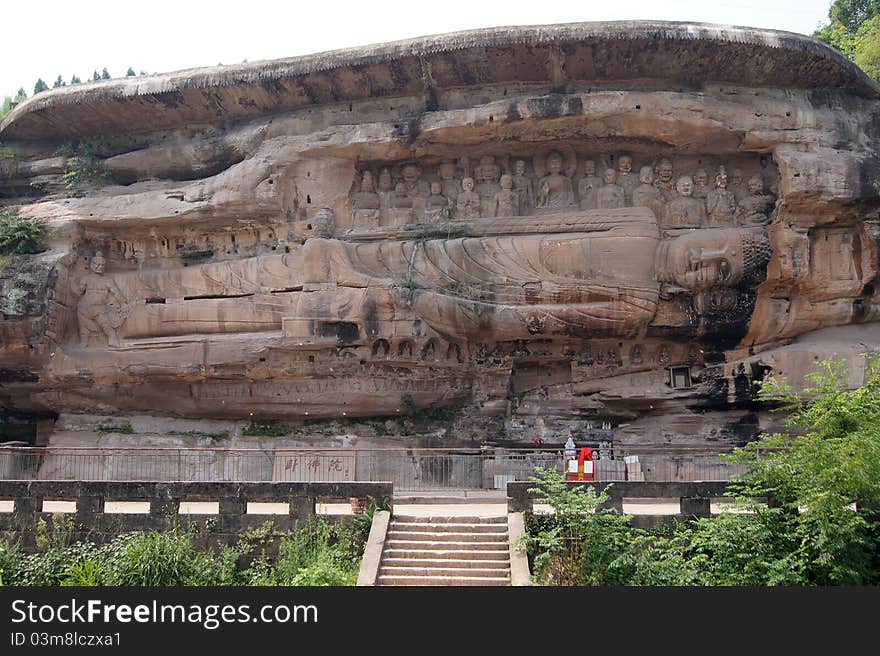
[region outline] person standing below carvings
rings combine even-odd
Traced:
[[[584,160],[584,170],[585,174],[578,183],[578,190],[580,201],[580,208],[584,210],[597,208],[597,199],[596,195],[600,187],[604,184],[602,178],[595,175],[595,162],[592,160]]]
[[[660,199],[660,190],[653,185],[653,167],[649,165],[641,167],[639,175],[640,184],[634,190],[632,194],[632,205],[635,207],[647,207],[651,209],[658,218],[662,216],[662,207]]]
[[[521,159],[515,162],[514,169],[514,173],[512,177],[513,187],[518,197],[518,215],[525,215],[534,205],[534,194],[531,180],[526,174],[526,162]]]
[[[758,227],[765,227],[769,223],[775,200],[774,196],[764,193],[763,181],[760,175],[756,174],[751,177],[748,182],[749,195],[743,198],[739,203],[735,215],[738,226],[749,228]]]
[[[456,204],[455,218],[463,220],[474,219],[480,217],[481,204],[479,195],[473,191],[474,187],[474,179],[467,177],[462,180],[462,191],[459,193]]]
[[[605,173],[604,180],[604,185],[597,190],[597,207],[600,209],[611,209],[622,208],[626,206],[624,189],[617,184],[616,185],[617,173],[613,168],[608,168]]]
[[[624,191],[627,204],[632,204],[632,193],[639,184],[639,180],[636,175],[632,173],[632,169],[633,161],[631,156],[627,155],[620,155],[618,162],[618,171],[616,184],[621,187]]]
[[[727,188],[728,180],[725,168],[721,165],[715,178],[715,188],[708,193],[706,200],[706,207],[709,227],[729,227],[734,225],[734,216],[736,208],[736,201],[733,193]]]
[[[113,279],[104,276],[106,260],[101,252],[96,252],[91,259],[89,266],[91,273],[85,275],[77,288],[81,298],[77,306],[77,314],[81,344],[87,346],[100,343],[101,335],[106,337],[108,345],[114,347],[120,346],[120,340],[117,330],[124,323],[126,316],[126,306],[124,297]]]
[[[700,228],[704,224],[705,218],[702,201],[693,197],[693,182],[690,176],[680,176],[676,184],[677,197],[670,201],[666,209],[664,220],[662,227],[667,228]]]
[[[572,184],[570,179],[561,173],[563,164],[563,159],[560,153],[553,150],[547,157],[547,164],[548,174],[539,180],[536,201],[536,207],[551,209],[564,209],[574,205],[574,197]]]
[[[518,215],[519,196],[513,189],[513,180],[511,175],[506,174],[501,176],[500,182],[501,190],[496,194],[493,216],[498,217],[512,217]]]

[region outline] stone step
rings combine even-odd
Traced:
[[[509,577],[510,573],[510,569],[500,568],[485,568],[481,569],[473,568],[456,568],[450,567],[446,568],[434,567],[395,567],[391,566],[387,567],[383,566],[380,571],[380,576],[400,576],[404,577],[415,576],[429,576],[436,577],[443,576],[473,578],[502,578]]]
[[[461,558],[435,558],[431,559],[423,558],[413,558],[391,557],[382,559],[381,567],[409,567],[432,568],[454,568],[458,569],[467,568],[471,569],[484,568],[488,568],[509,569],[510,565],[509,559],[503,558],[495,560],[489,559],[480,559],[472,560]]]
[[[392,517],[392,522],[396,521],[426,523],[442,523],[446,524],[453,523],[478,524],[507,524],[507,516],[488,517],[472,516],[432,516],[402,515],[394,514]]]
[[[505,586],[510,584],[510,579],[506,577],[495,577],[491,578],[471,577],[431,576],[386,576],[380,575],[378,578],[379,585],[390,586],[499,586]]]
[[[486,524],[450,523],[436,523],[416,522],[408,521],[404,522],[392,520],[389,526],[389,530],[421,531],[438,533],[445,532],[502,533],[507,534],[507,524]]]
[[[398,558],[431,560],[440,559],[448,559],[480,561],[487,560],[503,560],[509,558],[509,551],[506,547],[502,550],[472,550],[468,548],[463,549],[449,548],[451,549],[401,547],[393,548],[387,545],[384,554],[386,559]]]
[[[416,541],[451,542],[488,542],[501,543],[507,541],[507,533],[497,533],[443,532],[407,531],[391,530],[385,539],[393,541],[399,540]]]
[[[434,550],[439,548],[453,550],[471,550],[475,551],[484,550],[502,551],[508,549],[508,543],[504,541],[478,542],[456,541],[447,541],[440,543],[430,540],[407,540],[391,539],[386,541],[386,548],[391,549],[428,550]]]

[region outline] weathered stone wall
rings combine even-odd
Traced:
[[[47,252],[4,264],[0,356],[0,408],[20,413],[161,414],[199,419],[391,417],[415,406],[464,404],[472,431],[496,442],[560,441],[606,426],[615,442],[731,445],[773,425],[755,401],[755,383],[770,374],[790,375],[799,384],[816,359],[847,357],[858,384],[861,353],[879,347],[878,86],[850,63],[813,39],[790,34],[699,25],[628,23],[486,30],[290,60],[92,84],[46,92],[17,108],[0,126],[0,138],[19,155],[0,168],[0,196],[20,213],[47,222]],[[82,174],[77,188],[65,186],[64,171]],[[449,431],[447,444],[465,440],[463,431]]]

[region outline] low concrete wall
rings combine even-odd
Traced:
[[[392,498],[393,484],[384,482],[304,483],[276,482],[229,483],[225,482],[152,482],[0,481],[0,500],[14,500],[13,513],[0,513],[0,532],[7,537],[20,540],[26,549],[33,547],[38,519],[44,519],[51,527],[54,513],[44,511],[44,501],[75,501],[76,509],[73,515],[73,539],[89,538],[101,542],[125,532],[154,529],[163,530],[182,525],[194,519],[210,529],[215,542],[228,543],[236,540],[241,530],[261,525],[270,518],[280,530],[288,530],[314,516],[317,500],[346,500],[356,497]],[[106,501],[149,501],[149,513],[135,514],[105,513]],[[287,514],[247,514],[247,502],[269,503],[276,502],[287,503]],[[182,502],[218,502],[218,513],[190,515],[179,513]]]
[[[391,515],[390,511],[375,511],[369,535],[362,559],[356,586],[376,586],[383,550]]]
[[[593,487],[598,492],[605,490],[610,500],[604,505],[623,513],[624,499],[653,499],[678,498],[680,510],[678,514],[659,517],[634,517],[634,524],[653,525],[664,521],[689,519],[695,517],[708,517],[711,513],[710,500],[724,498],[728,482],[652,482],[631,481],[610,483],[606,482],[570,481],[566,484],[571,488],[576,487]],[[532,511],[536,495],[528,490],[536,485],[531,482],[509,482],[507,486],[508,508],[509,512],[519,512]]]

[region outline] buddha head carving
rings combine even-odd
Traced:
[[[728,182],[728,178],[727,173],[725,167],[721,166],[718,171],[715,177],[715,186],[720,189],[726,189]]]
[[[584,160],[584,170],[586,176],[595,176],[595,162],[592,160]]]
[[[557,151],[551,151],[547,157],[547,169],[550,174],[559,175],[562,170],[563,164],[563,159],[561,154]]]
[[[747,184],[748,188],[750,194],[755,195],[760,195],[764,193],[764,185],[763,180],[760,175],[757,174],[750,177]]]
[[[618,160],[618,168],[620,173],[625,174],[630,174],[632,170],[632,157],[628,155],[621,155]]]
[[[472,192],[474,188],[474,179],[470,177],[467,177],[462,180],[462,189],[466,192]]]
[[[449,161],[445,161],[440,164],[439,171],[440,178],[443,180],[451,180],[454,178],[456,171],[456,167],[454,162]]]
[[[700,187],[704,187],[708,185],[708,174],[705,169],[699,167],[694,174],[694,181],[695,185]]]
[[[499,180],[501,173],[500,167],[495,162],[494,157],[490,156],[483,156],[480,160],[479,170],[482,180],[489,182],[496,182]]]
[[[513,181],[512,176],[508,174],[503,174],[500,179],[500,185],[504,190],[508,190],[512,189],[513,185]]]
[[[650,165],[641,167],[639,174],[639,179],[642,184],[650,185],[653,183],[654,175],[653,169]]]
[[[693,291],[702,291],[715,288],[732,287],[747,279],[754,279],[764,272],[770,255],[769,241],[766,236],[747,229],[705,229],[662,243],[658,250],[657,277],[662,282],[672,282],[681,287]]]
[[[743,178],[743,172],[739,169],[734,169],[731,171],[730,180],[731,184],[738,187],[742,184]]]
[[[515,175],[520,176],[524,176],[526,173],[526,162],[521,159],[515,162],[515,166],[514,171]]]
[[[605,172],[604,177],[604,181],[606,185],[611,185],[616,183],[617,177],[617,173],[613,168],[608,168]]]
[[[392,182],[392,176],[390,171],[387,167],[381,170],[379,177],[379,189],[386,192],[391,191],[393,187]]]
[[[413,164],[409,164],[404,166],[401,172],[403,178],[407,185],[411,185],[418,181],[421,174],[419,167]]]

